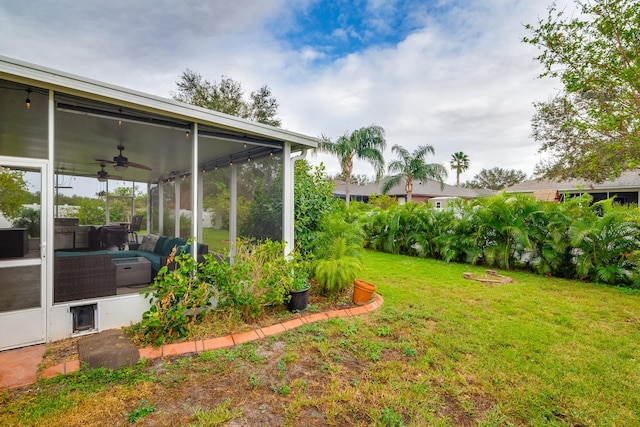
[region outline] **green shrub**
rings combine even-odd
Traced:
[[[311,269],[313,276],[321,287],[321,291],[326,295],[336,294],[341,292],[352,283],[361,268],[361,256],[363,247],[362,230],[356,222],[346,222],[342,216],[335,214],[324,219],[313,243],[313,258],[311,262]]]
[[[12,222],[12,226],[16,228],[27,228],[29,237],[40,237],[40,211],[29,208],[23,208],[20,212],[18,217]]]
[[[531,195],[504,194],[455,204],[450,209],[434,210],[427,206],[408,203],[402,206],[393,206],[385,210],[375,209],[362,216],[366,245],[372,249],[396,254],[415,255],[455,262],[464,262],[508,269],[520,268],[566,278],[574,278],[624,286],[640,286],[640,275],[637,268],[640,264],[640,213],[637,208],[616,206],[611,199],[593,204],[589,195],[567,199],[564,203],[556,204],[536,201]]]
[[[345,204],[332,197],[334,184],[326,179],[323,165],[313,168],[305,161],[300,161],[295,164],[295,186],[294,190],[295,202],[294,221],[296,241],[298,248],[303,256],[309,256],[312,251],[312,246],[324,217],[336,211]]]
[[[218,299],[218,307],[238,310],[246,320],[255,318],[264,307],[278,305],[285,303],[294,280],[294,261],[284,258],[284,243],[267,240],[259,243],[239,240],[236,245],[236,250],[233,267],[225,263],[217,265],[211,262],[200,268],[200,274],[206,277],[211,277],[210,282],[214,284],[214,292]]]
[[[211,289],[209,284],[203,275],[199,274],[197,261],[189,254],[175,255],[176,249],[175,247],[168,261],[175,261],[175,269],[170,270],[167,265],[162,266],[152,285],[145,292],[145,297],[150,299],[151,308],[143,314],[141,322],[133,328],[135,332],[141,334],[144,342],[157,346],[188,337],[191,328],[204,315],[204,309],[210,305]]]

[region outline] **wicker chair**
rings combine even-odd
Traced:
[[[116,295],[116,267],[109,254],[96,254],[94,255],[66,256],[55,256],[54,269],[54,303]]]

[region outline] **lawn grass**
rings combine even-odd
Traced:
[[[209,228],[205,227],[203,230],[203,236],[202,243],[207,244],[209,248],[209,252],[216,253],[224,253],[225,250],[229,250],[229,230],[218,230],[213,228]],[[143,237],[147,232],[146,230],[140,230],[138,233],[140,243]]]
[[[201,243],[207,244],[209,248],[209,252],[214,253],[223,253],[229,250],[229,230],[219,230],[212,228],[203,228],[203,242]]]
[[[126,376],[107,374],[108,382],[90,374],[70,375],[63,379],[42,381],[34,387],[0,394],[0,425],[88,425],[107,416],[111,425],[128,425],[132,416],[142,425],[219,425],[232,418],[237,425],[369,425],[392,426],[615,425],[640,425],[640,292],[512,272],[513,284],[486,284],[461,278],[463,272],[482,273],[480,268],[367,251],[361,278],[376,284],[385,304],[378,311],[356,318],[334,318],[245,345],[186,358],[142,365]]]

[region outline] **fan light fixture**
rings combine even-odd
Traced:
[[[106,164],[102,163],[99,165],[101,166],[101,170],[97,172],[98,178],[97,178],[99,182],[106,182],[107,180],[108,174],[104,169],[105,165]]]
[[[127,167],[128,158],[124,156],[123,156],[122,152],[124,149],[124,145],[120,145],[117,147],[119,151],[119,155],[114,157],[113,160],[115,162],[114,169],[120,172],[124,171],[126,170],[128,166]]]

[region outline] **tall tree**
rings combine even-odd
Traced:
[[[456,186],[460,186],[460,176],[462,172],[468,170],[469,166],[469,157],[464,153],[460,151],[453,154],[450,161],[451,169],[456,171]]]
[[[340,163],[342,172],[345,182],[345,187],[346,205],[349,206],[351,177],[353,170],[353,163],[354,159],[364,160],[372,165],[376,173],[376,179],[380,178],[384,172],[384,161],[383,152],[386,147],[385,131],[382,127],[375,125],[371,125],[354,131],[350,134],[346,134],[337,138],[335,142],[324,136],[323,136],[319,145],[320,150],[336,155]]]
[[[27,200],[28,196],[27,185],[24,179],[24,173],[18,170],[14,170],[0,166],[0,212],[7,218],[16,218],[20,213],[22,208],[22,204]]]
[[[430,145],[420,146],[411,153],[401,146],[396,144],[392,147],[392,151],[400,158],[389,163],[388,169],[390,174],[395,174],[384,182],[382,189],[383,194],[387,194],[392,187],[404,181],[407,201],[412,201],[413,183],[415,179],[426,181],[429,179],[437,180],[444,189],[444,180],[447,176],[447,171],[445,167],[440,164],[434,163],[426,163],[426,155],[435,153],[434,148]]]
[[[565,88],[550,101],[535,103],[537,112],[533,118],[533,136],[541,145],[540,152],[551,154],[550,158],[537,166],[536,173],[551,178],[584,178],[597,182],[620,175],[623,171],[640,166],[640,38],[637,33],[640,26],[640,3],[636,0],[575,0],[579,10],[567,16],[553,4],[549,8],[547,17],[538,21],[537,25],[526,25],[532,36],[522,40],[537,47],[543,52],[535,59],[545,67],[540,77],[559,78]]]
[[[241,83],[223,75],[220,82],[211,82],[192,70],[187,69],[176,83],[178,88],[177,92],[171,94],[174,99],[227,114],[252,120],[277,127],[281,126],[281,120],[277,118],[278,103],[268,86],[263,86],[256,91],[250,93],[248,100],[244,99],[244,91]]]
[[[491,169],[482,169],[479,173],[475,175],[472,181],[467,181],[463,186],[467,188],[486,189],[497,191],[501,190],[519,183],[525,181],[527,177],[526,173],[520,170],[509,170],[495,167]]]

